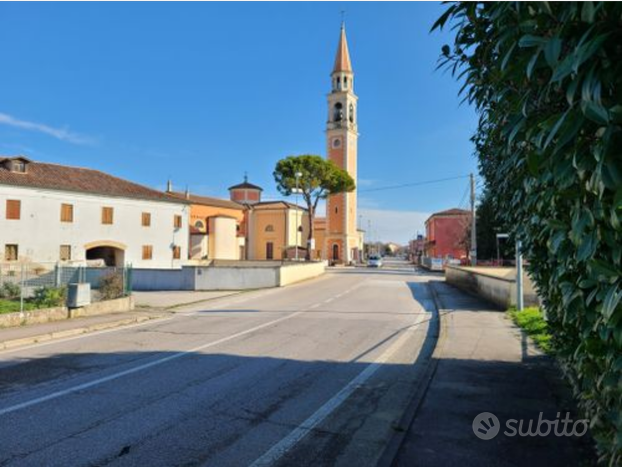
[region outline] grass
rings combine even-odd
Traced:
[[[538,307],[530,307],[518,312],[515,308],[508,309],[508,314],[515,323],[527,333],[541,350],[548,354],[552,354],[551,336],[548,330],[548,325],[544,318],[542,313]]]
[[[20,300],[14,300],[0,299],[0,314],[18,312],[20,311]],[[24,311],[35,309],[37,307],[33,303],[26,301],[24,303]]]

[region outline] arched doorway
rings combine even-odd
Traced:
[[[85,245],[86,257],[86,261],[95,261],[100,260],[106,267],[122,267],[125,263],[125,245],[115,242],[94,242],[89,244]]]
[[[332,248],[332,258],[334,261],[338,261],[339,259],[339,248],[338,244],[334,244]]]

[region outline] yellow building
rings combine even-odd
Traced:
[[[246,255],[245,248],[245,217],[246,207],[236,202],[224,199],[195,195],[188,192],[182,193],[173,191],[169,183],[167,194],[190,202],[190,217],[188,259],[194,261],[215,260],[234,260],[245,259]]]
[[[296,246],[298,246],[298,259],[304,259],[306,254],[305,246],[308,238],[308,214],[306,209],[285,201],[270,201],[256,203],[250,206],[247,212],[248,224],[248,260],[271,260],[294,259],[296,255]]]

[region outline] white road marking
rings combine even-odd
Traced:
[[[0,357],[4,355],[30,349],[51,345],[63,343],[74,340],[94,337],[108,333],[119,332],[136,327],[152,324],[156,324],[172,320],[177,316],[192,316],[199,315],[201,311],[193,311],[191,312],[175,312],[170,318],[161,318],[150,320],[140,323],[106,330],[90,332],[75,336],[57,339],[53,339],[40,343],[33,344],[0,351]],[[219,303],[212,304],[203,310],[222,308],[254,299],[258,298],[281,289],[270,289],[260,294],[244,297],[241,299],[236,297],[227,300],[228,296],[217,299]],[[6,365],[0,364],[0,368],[6,368]],[[200,305],[197,302],[195,306]],[[12,367],[12,364],[7,365]],[[22,362],[15,362],[18,364]]]
[[[355,391],[358,388],[375,374],[402,346],[410,337],[411,333],[423,320],[424,314],[418,314],[415,323],[405,330],[400,337],[373,362],[368,366],[314,413],[286,436],[260,457],[253,462],[249,467],[260,467],[272,465],[281,458],[352,395]]]
[[[21,403],[1,409],[0,410],[0,416],[67,395],[72,393],[91,388],[116,379],[148,369],[179,358],[234,339],[251,333],[294,317],[299,315],[305,312],[305,309],[291,314],[234,334],[193,348],[185,351],[181,351],[153,361],[144,364],[81,384]]]
[[[291,314],[225,337],[193,348],[188,350],[178,352],[156,360],[122,371],[62,390],[1,409],[0,410],[0,416],[14,412],[45,402],[52,400],[80,391],[87,389],[145,370],[205,349],[218,345],[292,318],[309,311],[310,307],[307,307]],[[358,287],[356,286],[348,290],[348,292]]]

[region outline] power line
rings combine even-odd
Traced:
[[[425,185],[455,180],[467,178],[470,176],[468,175],[463,175],[459,176],[440,179],[415,182],[389,186],[375,188],[363,190],[359,190],[359,193],[380,191],[396,189]]]
[[[465,188],[465,190],[463,194],[460,202],[458,206],[459,209],[464,209],[462,208],[466,207],[467,196],[469,192],[470,188],[470,183],[468,183]]]

